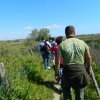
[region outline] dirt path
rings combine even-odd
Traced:
[[[60,100],[60,87],[61,89],[60,85],[54,84],[54,86],[56,90],[56,92],[54,92],[54,99],[52,100]]]

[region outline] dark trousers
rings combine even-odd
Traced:
[[[72,100],[71,91],[72,86],[71,85],[66,79],[62,76],[61,84],[63,95],[64,100]],[[73,88],[75,92],[75,100],[84,100],[84,88],[77,88],[73,87]]]
[[[71,88],[73,88],[75,92],[75,100],[84,100],[84,87],[86,87],[87,86],[89,82],[87,73],[85,69],[84,65],[80,64],[76,65],[78,64],[74,64],[72,65],[68,65],[64,66],[63,71],[63,73],[61,83],[63,94],[64,100],[72,100],[71,92]]]

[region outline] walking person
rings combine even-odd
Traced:
[[[40,40],[40,41],[38,45],[38,50],[40,55],[44,54],[43,53],[43,49],[45,42],[45,40],[44,39]]]
[[[55,65],[55,56],[54,49],[57,45],[55,37],[54,39],[53,37],[51,43],[50,41],[51,47],[51,57],[53,65],[54,67]]]
[[[54,64],[53,68],[54,68],[54,71],[55,71],[55,83],[57,83],[60,84],[61,83],[62,69],[63,68],[63,57],[61,57],[61,59],[60,59],[60,68],[59,68],[59,73],[58,73],[58,76],[56,75],[56,68],[55,68],[55,63]],[[59,45],[62,41],[63,40],[63,37],[62,36],[58,36],[55,41],[58,44],[53,47],[52,50],[54,52],[54,62],[56,62],[57,59],[58,47]],[[57,77],[56,76],[57,76]]]
[[[75,36],[75,28],[72,26],[68,26],[65,28],[65,32],[67,39],[60,44],[58,48],[58,51],[56,65],[56,72],[57,74],[60,66],[60,59],[63,55],[63,73],[61,83],[63,94],[63,96],[64,100],[72,100],[71,92],[71,88],[73,88],[75,91],[75,100],[84,100],[84,89],[89,83],[89,75],[91,72],[91,57],[88,45],[83,41],[79,39],[78,40]],[[87,70],[84,65],[84,60],[87,65]]]
[[[46,70],[50,69],[50,56],[51,50],[51,46],[49,42],[49,41],[46,40],[44,45],[42,54],[44,66],[45,70]]]

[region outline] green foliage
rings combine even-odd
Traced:
[[[77,37],[85,41],[89,41],[100,40],[100,33],[98,34],[92,34],[82,35],[78,35]]]
[[[9,83],[9,91],[6,93],[5,93],[2,91],[0,91],[0,95],[2,98],[2,100],[38,100],[53,100],[53,96],[54,90],[53,88],[54,74],[53,70],[45,71],[42,63],[42,59],[37,52],[34,53],[32,57],[29,52],[30,45],[24,45],[24,42],[17,40],[18,41],[6,42],[4,41],[0,42],[0,62],[3,62],[5,67],[6,72]],[[85,90],[85,100],[96,100],[96,98],[97,96],[94,88],[92,82],[91,83]],[[93,66],[93,68],[97,81],[100,87],[100,85],[100,66],[97,66],[94,61]],[[31,44],[36,45],[37,42],[36,41]]]
[[[96,92],[92,83],[87,87],[85,89],[85,96],[84,100],[98,100],[97,97],[97,96]]]
[[[39,30],[37,29],[33,29],[31,33],[30,33],[28,38],[33,40],[37,40],[38,41],[42,39],[49,39],[49,30],[47,28],[43,28]]]
[[[31,46],[35,44],[36,47],[37,45],[37,41],[39,41],[43,39],[48,40],[49,38],[49,30],[47,28],[43,28],[39,30],[37,29],[33,29],[31,33],[30,33],[28,37],[25,41],[24,44],[27,46]],[[17,41],[18,41],[18,40],[17,39]]]
[[[52,100],[53,96],[53,92],[50,86],[52,85],[52,82],[54,78],[53,76],[53,72],[51,70],[47,72],[46,73],[43,67],[42,62],[42,61],[41,57],[37,54],[35,53],[32,57],[28,51],[29,48],[27,46],[23,45],[7,45],[9,44],[4,45],[0,44],[0,62],[3,62],[4,64],[8,79],[9,83],[9,91],[6,95],[3,91],[0,91],[0,94],[2,98],[2,100],[8,100],[10,98],[11,100]],[[49,99],[48,98],[49,96]]]
[[[48,41],[49,37],[49,30],[47,28],[43,29],[45,28],[39,30],[39,34],[37,40],[40,41],[42,39],[47,39]]]

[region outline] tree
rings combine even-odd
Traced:
[[[42,39],[49,39],[49,30],[47,28],[43,28],[39,30],[37,29],[33,29],[31,33],[30,33],[28,38],[31,39],[38,41]]]
[[[38,30],[37,29],[33,29],[31,33],[29,35],[28,39],[37,39],[38,35]]]

